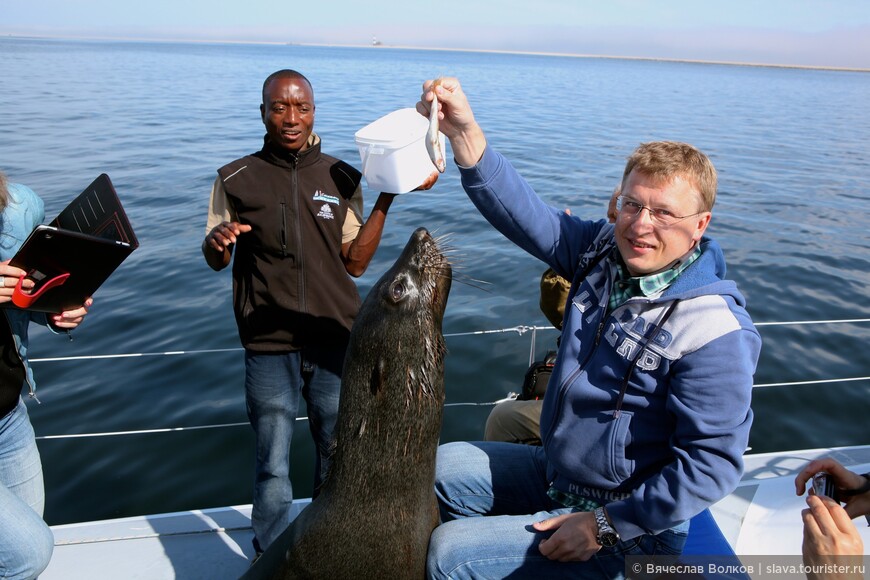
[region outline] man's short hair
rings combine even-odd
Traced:
[[[717,186],[717,173],[712,163],[706,155],[693,146],[685,143],[668,141],[641,143],[629,157],[623,175],[623,188],[630,173],[635,170],[651,178],[668,182],[677,177],[682,177],[695,187],[701,197],[702,211],[711,211],[715,202]]]
[[[309,86],[313,99],[313,87],[308,79],[300,72],[290,69],[282,69],[270,74],[264,81],[262,89],[262,100],[264,105],[268,105],[267,101],[267,88],[272,81],[279,78],[291,78],[303,80]]]

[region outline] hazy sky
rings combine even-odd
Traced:
[[[72,36],[76,37],[352,44],[368,44],[374,36],[385,45],[553,52],[861,68],[870,68],[870,0],[855,0],[503,0],[320,0],[297,2],[285,0],[21,0],[0,0],[0,35]]]

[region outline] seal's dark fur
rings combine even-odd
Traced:
[[[424,579],[429,536],[439,520],[434,491],[434,469],[444,401],[443,364],[445,349],[441,326],[452,278],[451,267],[429,232],[422,228],[415,231],[398,260],[370,291],[353,325],[343,375],[335,449],[329,474],[316,497],[257,561],[243,578],[310,578],[336,580],[351,578]]]

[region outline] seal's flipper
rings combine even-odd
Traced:
[[[272,580],[285,577],[287,552],[293,536],[292,530],[293,525],[292,521],[286,530],[266,549],[239,580]]]

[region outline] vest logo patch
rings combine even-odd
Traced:
[[[313,201],[321,201],[335,205],[339,205],[339,197],[325,194],[319,190],[316,190],[313,197]]]
[[[331,208],[328,204],[324,203],[320,209],[317,215],[318,218],[327,219],[331,220],[336,218],[335,217]]]

